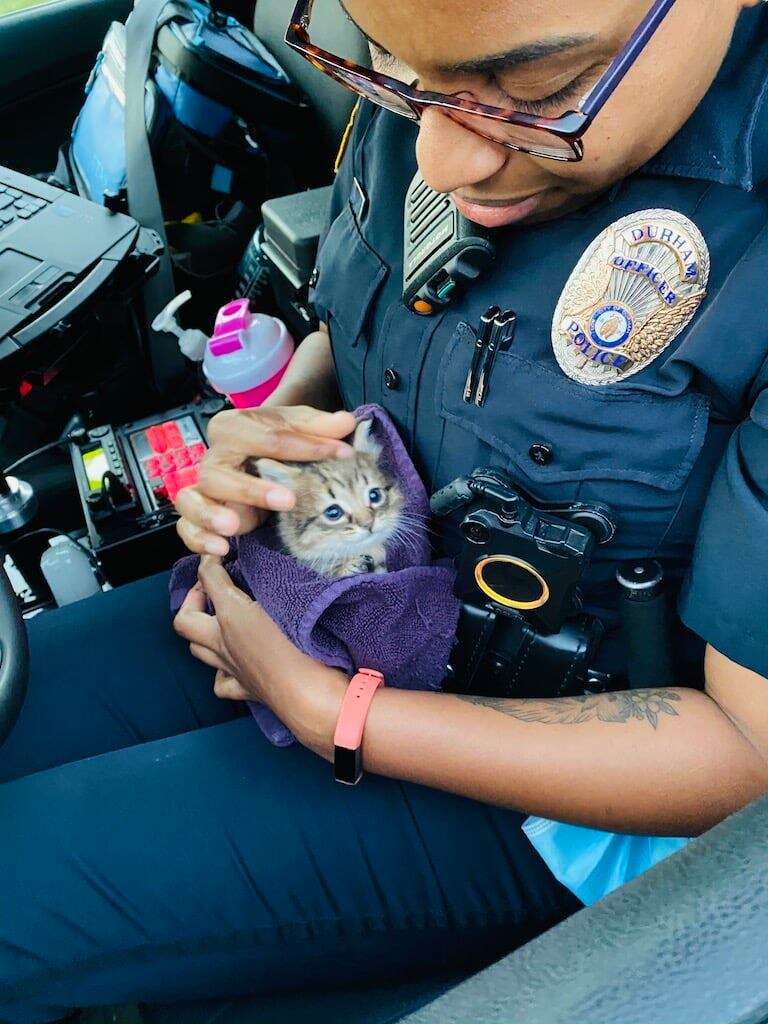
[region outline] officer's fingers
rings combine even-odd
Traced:
[[[214,682],[214,692],[216,696],[222,699],[236,700],[240,701],[252,698],[253,695],[246,691],[236,679],[225,670],[218,670]]]
[[[345,456],[349,453],[351,447],[339,439],[354,429],[354,419],[348,414],[321,414],[320,425],[326,425],[331,432],[331,437],[305,430],[303,425],[311,420],[315,411],[302,407],[297,408],[228,411],[220,414],[211,421],[208,428],[210,448],[203,461],[203,467],[212,463],[238,468],[246,458],[268,457],[278,459],[290,458],[299,461],[313,461]],[[309,443],[296,443],[294,435],[301,436],[306,434]],[[286,447],[286,436],[293,439],[287,443],[292,447]]]
[[[201,584],[198,582],[191,587],[180,606],[179,613],[183,612],[187,613],[192,612],[205,612],[207,607],[206,595]]]
[[[222,564],[220,557],[206,555],[201,558],[198,570],[198,580],[214,608],[214,612],[218,616],[221,608],[236,606],[241,607],[245,606],[250,611],[254,604],[252,600],[236,585]]]
[[[191,643],[189,649],[192,656],[203,663],[228,675],[230,668],[226,662],[213,651],[207,647],[193,643]]]
[[[351,446],[339,440],[332,440],[321,435],[304,432],[288,425],[282,428],[277,428],[264,438],[262,446],[256,457],[266,457],[281,461],[309,462],[348,457],[352,452]]]
[[[202,529],[187,519],[181,518],[176,522],[176,530],[185,547],[192,552],[198,554],[211,554],[223,556],[229,552],[229,544],[225,538]]]
[[[205,647],[212,651],[217,652],[221,650],[221,635],[217,620],[212,616],[188,606],[186,601],[173,620],[173,627],[176,633],[189,643]]]
[[[296,502],[293,491],[279,483],[264,480],[244,470],[211,460],[201,466],[196,487],[199,497],[192,496],[184,513],[205,528],[213,531],[230,535],[247,532],[242,521],[245,514],[246,526],[252,526],[255,513],[245,513],[248,508],[267,511],[280,511],[292,508]],[[220,503],[225,503],[230,507],[222,508]]]
[[[308,406],[299,406],[295,407],[287,407],[282,410],[283,415],[287,421],[305,433],[328,438],[344,439],[354,432],[356,425],[356,420],[351,413],[343,411],[332,413],[315,409]]]

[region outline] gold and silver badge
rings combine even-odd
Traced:
[[[614,384],[638,372],[659,356],[691,321],[705,296],[710,267],[709,251],[701,232],[687,217],[669,210],[646,210],[621,219],[604,230],[587,249],[571,275],[555,311],[552,334],[553,350],[560,366],[569,377],[588,386]]]

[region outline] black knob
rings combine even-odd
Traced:
[[[626,600],[643,602],[654,600],[661,592],[664,578],[662,568],[657,561],[653,559],[627,563],[619,567],[616,572],[616,576]]]
[[[466,520],[461,526],[461,530],[466,539],[471,543],[478,545],[486,544],[490,539],[490,530],[485,524],[470,520]]]
[[[546,466],[550,464],[553,458],[553,451],[550,445],[542,443],[533,443],[529,450],[529,456],[534,463],[540,466]]]
[[[384,382],[386,387],[390,390],[397,390],[400,385],[400,376],[394,368],[388,367],[384,373]]]

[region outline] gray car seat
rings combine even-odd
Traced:
[[[287,0],[257,0],[254,19],[255,32],[307,96],[315,114],[322,146],[330,155],[336,152],[355,101],[354,95],[314,68],[307,61],[285,44],[284,37],[293,4]],[[336,0],[323,0],[317,3],[312,19],[312,39],[320,46],[353,59],[360,64],[369,64],[370,58],[367,43],[352,23]]]

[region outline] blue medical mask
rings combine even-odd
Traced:
[[[684,838],[676,838],[628,835],[602,831],[529,816],[522,826],[524,832],[557,879],[586,905],[596,902],[604,896],[640,875],[659,862],[684,847],[691,840]]]

